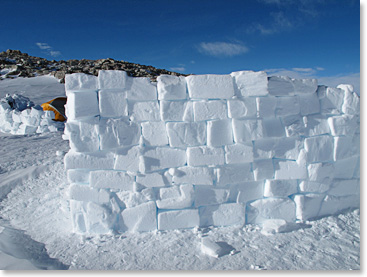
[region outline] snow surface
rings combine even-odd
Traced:
[[[66,196],[69,186],[67,182],[63,162],[63,156],[69,148],[67,141],[63,141],[61,132],[18,136],[0,133],[0,188],[6,187],[7,191],[0,195],[0,269],[12,270],[17,269],[59,269],[128,270],[266,270],[360,270],[360,221],[359,210],[300,224],[280,228],[279,224],[269,224],[265,233],[260,227],[251,224],[244,227],[200,228],[188,230],[176,230],[139,233],[90,236],[71,233],[72,228],[68,201]],[[58,85],[45,78],[45,85],[49,87],[50,94],[43,90],[41,92],[23,79],[21,84],[17,83],[21,91],[31,89],[25,95],[38,104],[59,95],[50,95],[58,90]],[[12,83],[22,79],[0,81],[0,87],[15,88]],[[204,237],[211,242],[202,252],[202,241]],[[217,258],[209,254],[214,252],[219,253]],[[42,85],[42,80],[38,79],[38,86]],[[34,80],[29,78],[30,84]]]

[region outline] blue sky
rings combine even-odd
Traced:
[[[122,0],[88,1],[67,0],[59,1],[35,1],[0,0],[1,9],[0,52],[9,49],[18,49],[31,55],[58,60],[111,58],[148,65],[184,73],[205,74],[205,73],[224,74],[240,70],[265,70],[270,74],[279,74],[294,77],[317,77],[323,82],[329,84],[340,81],[353,83],[359,91],[360,53],[360,2],[353,0],[185,0],[126,1]]]

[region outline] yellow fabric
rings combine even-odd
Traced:
[[[54,120],[57,121],[62,121],[62,122],[66,120],[66,118],[60,113],[55,109],[49,105],[53,100],[54,102],[54,99],[52,99],[52,100],[42,104],[41,107],[42,107],[44,111],[53,111],[55,113],[55,117]]]

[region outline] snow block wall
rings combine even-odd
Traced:
[[[341,85],[337,88],[319,86],[316,79],[301,80],[284,77],[268,77],[265,72],[242,71],[226,75],[196,75],[185,77],[161,75],[154,84],[147,78],[132,78],[122,71],[100,71],[98,77],[75,73],[66,77],[67,109],[68,120],[64,134],[70,141],[70,150],[65,157],[65,165],[70,186],[69,192],[72,216],[75,232],[86,233],[130,232],[192,228],[198,226],[220,226],[252,224],[262,224],[271,219],[282,219],[288,222],[304,221],[340,212],[345,209],[359,207],[359,97],[350,85]]]

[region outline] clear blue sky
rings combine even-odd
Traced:
[[[179,0],[132,1],[118,0],[80,1],[74,0],[52,1],[35,1],[0,0],[1,13],[0,44],[0,52],[9,49],[18,49],[31,55],[58,60],[111,58],[144,64],[175,71],[194,74],[213,73],[224,74],[240,70],[266,70],[271,74],[285,74],[294,77],[303,77],[332,78],[351,78],[359,82],[360,62],[360,2],[352,0]]]

